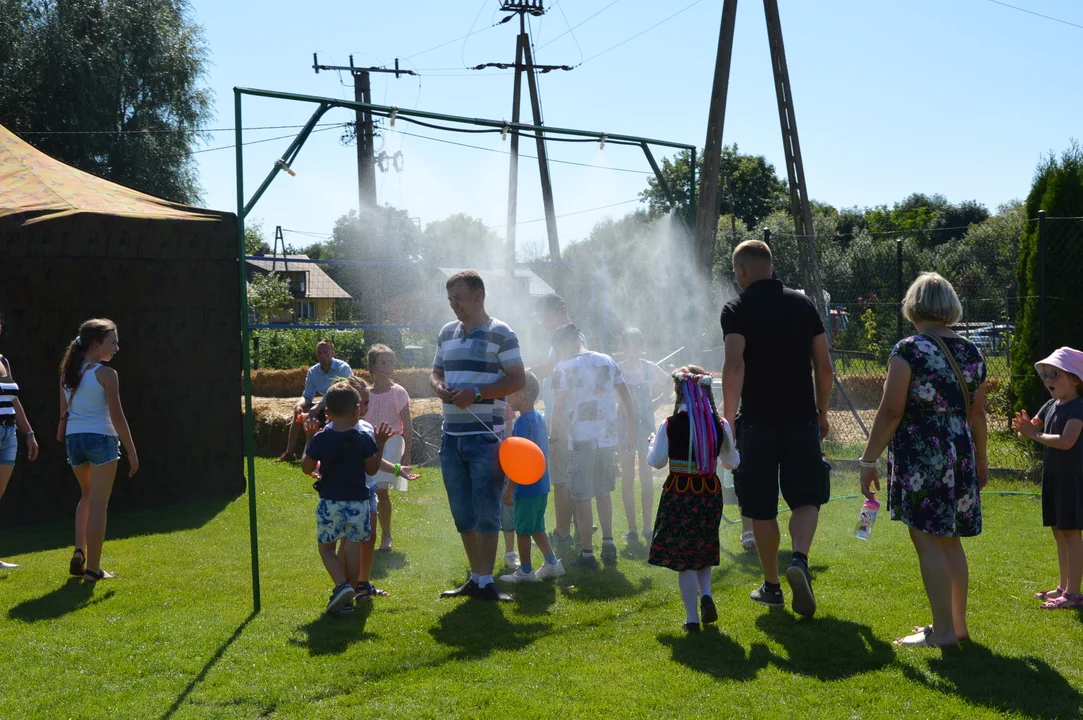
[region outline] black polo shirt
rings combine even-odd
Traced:
[[[741,417],[746,421],[756,423],[781,422],[796,422],[816,419],[817,413],[812,372],[812,339],[826,331],[811,300],[801,293],[784,287],[780,280],[764,279],[752,284],[736,298],[725,305],[720,316],[724,337],[733,334],[743,335],[746,343],[744,354],[745,372],[741,400]]]

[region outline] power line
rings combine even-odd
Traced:
[[[183,157],[208,152],[236,148],[235,144],[212,147],[169,156],[167,157]],[[284,139],[291,139],[297,137],[294,135],[284,135],[275,137],[245,142],[241,146],[245,146],[269,142]],[[320,129],[313,130],[311,134],[322,132],[339,127],[345,127],[345,123],[334,123]]]
[[[211,128],[200,130],[166,129],[150,130],[100,130],[78,131],[26,131],[12,130],[19,135],[84,135],[107,134],[134,135],[169,134],[191,133],[196,134],[207,132],[235,132],[235,128]],[[274,126],[245,127],[241,129],[246,131],[301,128],[305,125],[280,125]],[[321,123],[313,127],[328,127],[334,125],[340,125],[340,123]]]
[[[565,35],[572,33],[574,38],[573,30],[581,26],[622,0],[614,0],[607,5],[574,26],[568,25],[568,30],[560,34],[538,47],[539,50],[555,42]],[[565,20],[567,24],[567,18],[565,14]],[[564,14],[561,7],[562,16]]]
[[[578,64],[581,65],[609,52],[633,40],[667,22],[704,1],[702,0],[695,0],[693,2],[642,31],[598,53],[587,58]]]
[[[628,204],[641,201],[639,197],[607,205],[570,212],[557,215],[554,217],[559,218],[578,215]],[[526,221],[518,221],[515,225],[521,225],[540,222],[543,222],[547,219],[545,217]],[[506,224],[500,225],[485,226],[489,229],[494,229],[506,227]]]
[[[509,151],[500,150],[423,135],[395,130],[401,134],[442,143],[489,152],[509,155]],[[651,175],[650,171],[625,168],[612,168],[599,165],[550,158],[549,162],[583,167],[644,175]],[[520,153],[520,157],[536,159],[536,156]]]
[[[1006,3],[999,0],[986,0],[989,2],[1012,9],[1049,20],[1076,28],[1083,29],[1083,25],[1078,24],[1058,18],[1040,13],[1031,10]]]

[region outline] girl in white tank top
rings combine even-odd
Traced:
[[[112,359],[119,350],[117,327],[111,320],[92,319],[83,323],[76,338],[70,343],[61,364],[60,397],[61,420],[56,439],[65,442],[69,461],[80,487],[81,497],[76,512],[76,546],[69,567],[70,573],[90,582],[116,577],[101,568],[100,562],[106,526],[106,513],[115,477],[120,445],[126,450],[130,477],[138,471],[139,461],[119,396],[119,379],[115,370],[101,364]]]

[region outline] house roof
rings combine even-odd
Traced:
[[[0,218],[22,215],[27,223],[78,213],[93,213],[105,215],[155,219],[175,219],[220,221],[223,214],[167,201],[117,184],[65,164],[36,149],[0,124]]]
[[[331,279],[316,262],[312,262],[308,256],[303,254],[295,255],[273,256],[260,260],[247,260],[248,265],[259,269],[265,272],[287,272],[307,272],[307,279],[304,298],[313,299],[349,299],[353,297]],[[306,262],[292,262],[297,260]]]
[[[517,267],[514,271],[514,278],[528,280],[528,291],[531,297],[541,297],[555,292],[553,288],[529,268]],[[496,281],[503,280],[505,273],[503,269],[477,271],[484,280],[492,279]],[[439,267],[439,272],[446,278],[467,268],[459,268]]]

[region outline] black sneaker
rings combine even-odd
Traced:
[[[574,543],[571,535],[563,535],[554,531],[549,536],[550,542],[554,549],[559,548],[570,548]]]
[[[792,608],[795,613],[807,617],[812,617],[816,610],[816,602],[814,593],[812,589],[810,575],[806,564],[799,559],[794,559],[785,573],[793,595]]]
[[[513,598],[508,594],[500,591],[494,582],[482,587],[477,587],[474,597],[481,600],[490,601],[511,602]]]
[[[717,610],[711,595],[703,595],[700,602],[701,610],[701,619],[704,624],[708,624],[716,622],[718,618]]]
[[[758,588],[750,593],[750,599],[760,604],[770,607],[784,607],[784,598],[780,587],[776,589],[768,589],[765,583]]]
[[[689,633],[697,633],[701,631],[701,627],[700,623],[686,622],[683,626],[684,630]]]
[[[336,586],[330,596],[326,611],[329,614],[337,614],[348,604],[352,605],[355,590],[349,582],[344,582]]]
[[[351,599],[347,604],[342,607],[337,613],[337,615],[345,615],[353,613],[355,609],[355,602]]]
[[[606,566],[616,565],[618,558],[617,549],[614,543],[603,543],[601,551],[601,560]]]
[[[597,559],[593,554],[588,555],[580,551],[580,554],[571,562],[571,566],[579,568],[597,570],[599,566]]]
[[[469,579],[464,585],[452,590],[447,590],[440,593],[440,598],[459,597],[468,597],[477,596],[480,589],[476,581]]]
[[[629,543],[640,543],[639,533],[635,530],[629,530],[623,535],[623,539]]]

